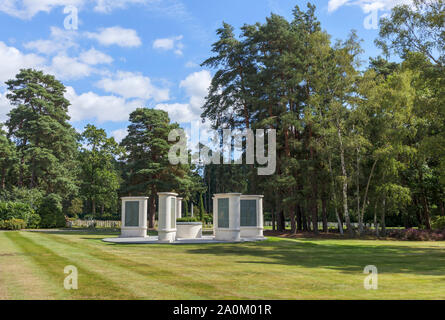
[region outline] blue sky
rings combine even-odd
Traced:
[[[89,122],[105,129],[119,141],[124,135],[129,113],[140,105],[166,110],[174,121],[186,123],[199,119],[200,109],[213,71],[199,67],[200,63],[211,55],[211,45],[216,39],[215,31],[224,21],[233,25],[237,30],[245,23],[263,22],[272,11],[291,19],[292,8],[297,4],[302,8],[306,8],[306,1],[274,0],[83,0],[0,0],[0,121],[4,121],[11,107],[5,98],[6,90],[3,82],[13,77],[20,68],[29,67],[39,68],[54,75],[67,86],[66,96],[72,103],[70,111],[72,125],[79,131]],[[334,39],[345,39],[352,29],[357,30],[359,37],[363,39],[363,59],[366,64],[370,56],[376,56],[381,52],[372,44],[379,31],[372,24],[372,15],[379,17],[387,13],[394,5],[408,0],[320,0],[311,2],[317,6],[317,15],[324,29],[328,31]],[[71,14],[63,9],[70,5],[78,10],[78,30],[66,30],[64,21]]]

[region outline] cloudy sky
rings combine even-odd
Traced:
[[[225,21],[238,28],[244,24],[262,21],[272,12],[282,15],[290,19],[292,8],[297,4],[304,9],[306,1],[291,0],[0,0],[0,121],[4,121],[11,107],[7,102],[4,82],[14,76],[20,68],[33,67],[55,75],[67,88],[66,96],[72,104],[69,110],[72,124],[79,132],[89,122],[105,129],[119,141],[124,135],[129,113],[137,107],[144,106],[168,111],[172,120],[184,124],[199,119],[199,112],[214,70],[202,69],[199,64],[211,55],[211,44],[216,40],[215,31]],[[372,46],[378,32],[373,25],[372,15],[379,17],[387,13],[394,5],[408,0],[318,0],[313,2],[317,7],[317,14],[324,28],[336,39],[344,39],[353,28],[363,40],[364,53],[362,58],[366,62],[369,56],[376,56],[380,52]],[[78,30],[71,30],[74,20],[68,19],[73,10],[73,5],[78,11]]]

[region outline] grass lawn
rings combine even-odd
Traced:
[[[101,242],[101,238],[108,237],[113,234],[105,231],[62,231],[41,232],[0,232],[0,299],[445,299],[445,242],[414,242],[359,240],[305,239],[287,239],[272,237],[264,242],[237,244],[171,245],[118,245]],[[77,266],[79,274],[79,289],[67,291],[63,288],[64,268],[67,264]],[[363,286],[364,275],[363,270],[366,265],[376,265],[379,272],[378,290],[365,290]]]

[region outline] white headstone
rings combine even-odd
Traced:
[[[242,195],[240,199],[241,203],[240,208],[240,228],[241,238],[263,238],[263,232],[264,228],[263,223],[263,195]]]
[[[121,221],[121,237],[125,238],[134,237],[147,237],[147,203],[148,197],[121,197],[122,202]]]
[[[241,193],[228,193],[226,194],[215,194],[213,200],[214,201],[213,212],[214,235],[216,240],[233,241],[240,241],[240,201]]]

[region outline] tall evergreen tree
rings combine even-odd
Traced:
[[[19,161],[19,171],[17,185],[20,187],[39,188],[48,193],[55,193],[66,196],[77,192],[75,162],[77,150],[76,132],[69,123],[68,109],[70,102],[64,98],[65,86],[51,75],[47,75],[40,71],[29,69],[24,69],[13,79],[6,82],[9,93],[6,95],[14,107],[9,114],[9,119],[6,123],[8,130],[8,135],[17,146],[17,154]]]

